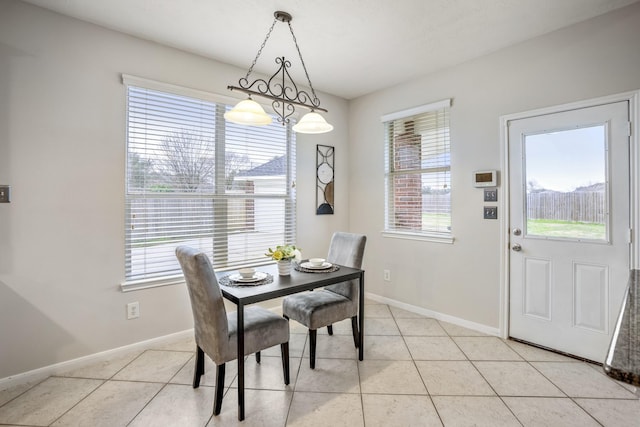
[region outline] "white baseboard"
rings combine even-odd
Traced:
[[[387,304],[407,311],[450,323],[489,335],[500,337],[500,332],[499,328],[495,328],[463,319],[408,304],[371,293],[365,292],[365,297],[377,302]]]
[[[123,356],[132,351],[149,349],[160,344],[165,344],[193,336],[193,329],[187,330],[147,340],[66,361],[0,379],[0,390],[26,383],[39,381],[53,375],[58,375],[65,372],[94,364],[119,356]],[[498,328],[493,328],[485,325],[404,303],[374,294],[365,292],[365,297],[374,301],[390,305],[411,312],[447,322],[492,336],[500,336]],[[268,309],[277,310],[279,306]]]
[[[87,366],[120,356],[123,356],[130,352],[137,350],[144,350],[152,348],[160,344],[165,344],[191,337],[194,333],[193,329],[187,330],[151,339],[116,348],[70,360],[47,366],[15,375],[0,379],[0,391],[10,387],[31,382],[36,382],[53,375],[58,375],[65,372]]]

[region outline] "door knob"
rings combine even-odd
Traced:
[[[516,243],[512,246],[512,250],[517,252],[521,251],[522,248],[521,245]]]
[[[513,231],[513,234],[516,236],[520,236],[521,234],[521,230],[519,228],[515,228]]]

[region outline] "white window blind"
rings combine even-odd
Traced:
[[[385,133],[385,183],[386,187],[385,220],[385,232],[420,236],[451,237],[451,205],[449,111],[450,99],[401,112],[390,114],[382,117]]]
[[[175,256],[175,246],[190,245],[208,253],[216,269],[235,268],[242,265],[256,265],[270,261],[264,255],[267,248],[286,243],[295,243],[295,137],[290,125],[284,126],[275,120],[270,126],[251,127],[232,124],[224,120],[223,114],[233,106],[193,96],[193,90],[188,95],[143,87],[136,81],[137,85],[127,84],[127,156],[125,234],[125,289],[129,286],[141,287],[154,283],[163,284],[179,281],[182,273]]]

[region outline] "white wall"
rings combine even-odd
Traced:
[[[124,275],[124,91],[119,74],[125,73],[221,94],[229,94],[225,87],[247,71],[70,19],[15,0],[0,1],[0,184],[12,185],[13,203],[0,205],[0,378],[193,327],[185,287],[172,286],[124,294],[117,287]],[[307,256],[325,253],[332,231],[347,230],[368,234],[365,264],[368,291],[406,303],[492,327],[499,327],[499,222],[482,220],[482,191],[470,186],[472,170],[501,168],[498,117],[502,115],[640,88],[640,3],[624,9],[438,73],[352,101],[319,94],[335,131],[322,135],[298,135],[298,242]],[[453,245],[383,239],[383,148],[381,115],[449,97],[453,97],[452,122]],[[336,215],[315,216],[315,144],[336,146]],[[125,303],[140,301],[141,319],[125,321]],[[392,284],[382,282],[382,269],[392,270]],[[506,195],[500,194],[500,209]]]
[[[482,219],[483,191],[472,186],[472,171],[482,169],[502,169],[499,116],[632,90],[640,89],[640,3],[626,8],[431,75],[354,100],[350,104],[350,222],[352,231],[368,234],[368,240],[364,266],[367,276],[367,291],[425,309],[495,328],[499,328],[500,300],[500,221]],[[453,245],[383,238],[380,233],[383,228],[384,193],[383,158],[383,130],[379,118],[385,114],[440,100],[453,98],[451,113],[452,177],[452,225],[455,241]],[[383,282],[383,269],[391,270],[392,283]],[[499,215],[504,211],[505,194],[500,192]]]
[[[118,287],[124,276],[125,91],[119,76],[124,73],[230,96],[226,86],[237,81],[247,71],[97,27],[13,0],[0,1],[0,184],[12,185],[12,203],[0,205],[0,378],[191,328],[193,324],[185,285],[170,286],[123,294]],[[319,93],[335,131],[325,135],[301,135],[298,139],[298,243],[308,255],[325,254],[331,232],[348,229],[348,198],[347,101]],[[315,144],[336,145],[337,159],[336,216],[315,216]],[[124,307],[130,301],[140,301],[141,319],[127,321]]]

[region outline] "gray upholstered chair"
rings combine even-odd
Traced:
[[[222,294],[210,261],[207,255],[187,246],[178,246],[175,251],[185,277],[189,293],[194,320],[195,339],[197,347],[196,352],[196,363],[192,388],[197,388],[204,373],[204,353],[208,355],[217,365],[214,416],[220,413],[224,390],[225,362],[237,359],[237,322],[236,313],[226,313]],[[260,362],[259,351],[280,344],[285,384],[289,384],[289,325],[286,319],[266,309],[257,306],[245,307],[244,320],[244,343],[245,355],[256,353],[256,360]]]
[[[310,347],[310,368],[315,369],[315,357],[317,329],[327,326],[329,335],[333,335],[332,324],[345,319],[351,318],[354,343],[357,349],[359,345],[358,322],[357,316],[358,312],[359,288],[357,280],[351,280],[310,292],[300,293],[285,297],[283,301],[283,315],[288,319],[292,319],[304,325],[309,329]],[[332,236],[327,261],[332,263],[353,268],[361,268],[367,236],[341,232],[337,232]]]

